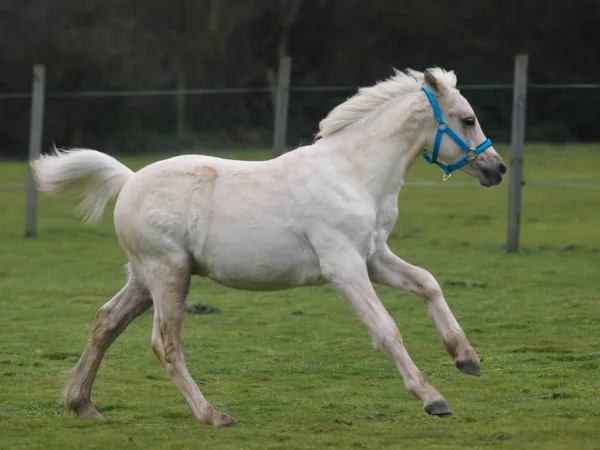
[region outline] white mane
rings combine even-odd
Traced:
[[[415,92],[423,87],[424,73],[409,69],[404,72],[394,69],[395,75],[372,86],[360,88],[358,93],[333,109],[319,124],[319,132],[316,139],[330,136],[340,131],[386,106],[389,101],[406,94]],[[457,78],[454,72],[436,67],[429,69],[436,79],[452,88],[456,87]]]

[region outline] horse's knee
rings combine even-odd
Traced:
[[[442,295],[442,290],[439,284],[433,275],[429,272],[423,269],[419,273],[417,278],[414,280],[415,284],[415,291],[418,296],[422,299],[426,301],[431,299]]]

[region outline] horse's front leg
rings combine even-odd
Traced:
[[[480,376],[480,361],[446,302],[439,284],[430,272],[412,265],[404,261],[391,252],[387,244],[369,260],[368,267],[371,280],[375,283],[392,287],[399,290],[413,292],[424,301],[436,328],[448,352],[454,360],[457,368],[466,374]]]
[[[428,413],[434,415],[447,415],[452,413],[441,394],[429,383],[411,359],[403,344],[397,325],[381,303],[369,279],[365,261],[359,255],[352,252],[343,253],[320,258],[322,272],[340,294],[348,300],[360,319],[366,326],[373,338],[373,346],[381,348],[387,352],[396,365],[403,378],[406,388],[416,397],[422,400],[424,409]]]

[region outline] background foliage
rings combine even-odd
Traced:
[[[279,55],[286,53],[293,57],[292,86],[342,85],[350,88],[344,92],[292,92],[289,143],[294,146],[312,139],[320,119],[359,86],[371,84],[390,75],[393,68],[440,66],[457,71],[460,84],[511,83],[514,53],[529,52],[531,83],[597,82],[598,64],[595,47],[600,38],[598,23],[600,3],[591,0],[543,2],[539,0],[508,1],[492,0],[439,2],[432,0],[179,0],[88,0],[79,3],[68,0],[0,0],[0,93],[29,91],[33,63],[46,63],[48,70],[48,91],[148,89],[175,89],[180,79],[188,88],[263,87],[272,85]],[[166,97],[48,98],[44,144],[118,147],[121,151],[183,144],[170,141],[175,131],[175,100]],[[227,147],[238,143],[263,145],[271,140],[272,102],[270,93],[253,94],[193,96],[187,98],[186,118],[193,135],[186,144]],[[600,101],[600,90],[531,90],[528,96],[528,139],[549,141],[598,140],[597,114],[588,107]],[[467,94],[492,140],[509,140],[511,91],[471,91]],[[25,99],[0,100],[0,152],[24,157],[29,125],[29,101]]]

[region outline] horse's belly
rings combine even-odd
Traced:
[[[269,238],[242,234],[237,236],[230,236],[226,239],[216,240],[210,240],[205,243],[202,255],[197,258],[200,274],[208,277],[221,284],[234,288],[250,290],[275,290],[307,285],[317,285],[325,282],[322,276],[318,259],[310,247],[289,236],[273,236]]]

